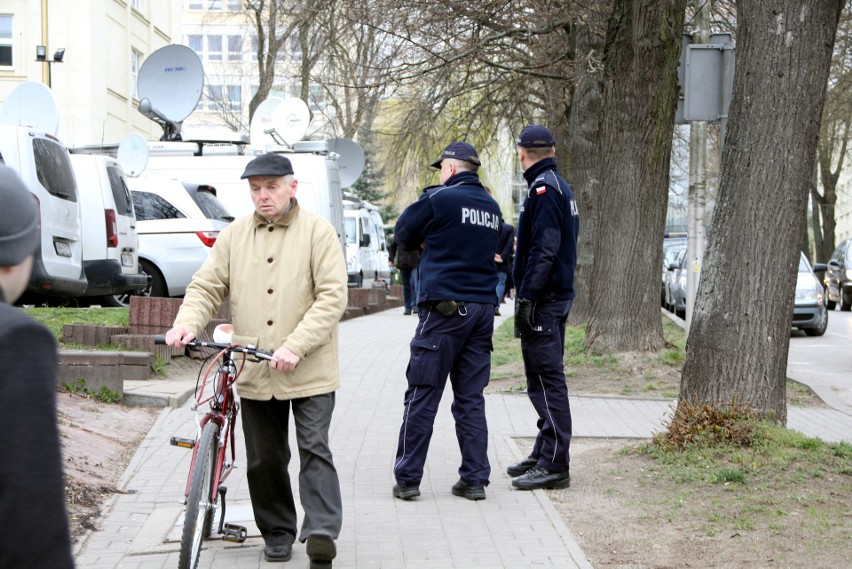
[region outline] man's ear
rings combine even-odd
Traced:
[[[295,196],[297,189],[298,183],[297,179],[294,178],[292,182],[292,195]]]

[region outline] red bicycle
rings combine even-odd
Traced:
[[[235,460],[235,427],[239,409],[234,387],[246,361],[257,362],[273,359],[272,353],[250,345],[244,346],[221,342],[196,341],[187,343],[187,349],[209,349],[214,350],[201,366],[195,393],[196,401],[192,408],[196,413],[198,429],[195,439],[172,437],[170,441],[172,445],[193,450],[185,492],[184,503],[186,507],[178,569],[196,569],[199,559],[202,541],[210,537],[218,503],[222,506],[217,533],[226,541],[243,543],[247,535],[246,527],[225,523],[227,488],[222,484],[233,469]],[[165,336],[155,338],[155,344],[165,344]],[[238,369],[235,354],[243,355]],[[214,380],[208,381],[215,366]],[[206,411],[198,411],[205,405],[210,408]],[[209,385],[213,388],[205,394],[205,388]]]

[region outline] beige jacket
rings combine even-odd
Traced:
[[[230,295],[230,310],[235,331],[233,343],[250,344],[272,351],[283,345],[301,358],[293,373],[271,370],[267,363],[247,363],[236,385],[241,397],[259,400],[300,398],[334,391],[339,388],[338,324],[347,304],[347,272],[340,242],[332,226],[314,213],[301,210],[294,198],[292,207],[276,224],[270,224],[257,214],[240,218],[220,233],[208,259],[194,276],[174,324],[188,328],[198,334],[217,311],[225,298]]]

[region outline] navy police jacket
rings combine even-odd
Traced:
[[[408,249],[423,248],[419,266],[418,304],[443,300],[496,304],[495,291],[498,279],[494,258],[498,235],[502,224],[499,206],[486,190],[475,173],[463,171],[449,178],[444,185],[426,188],[417,201],[407,207],[397,220],[394,235],[401,248]]]
[[[576,249],[579,227],[579,216],[571,187],[558,173],[554,158],[546,158],[530,166],[523,174],[529,186],[520,214],[516,230],[517,244],[513,273],[518,298],[525,298],[535,301],[543,299],[558,299],[565,300],[574,298],[574,275],[576,263]]]

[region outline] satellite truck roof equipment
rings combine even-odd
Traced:
[[[182,45],[169,45],[155,51],[143,62],[138,75],[137,88],[140,99],[139,112],[162,126],[164,133],[160,140],[167,141],[177,141],[182,140],[180,133],[182,121],[192,113],[200,99],[204,83],[204,74],[202,62],[193,49]]]

